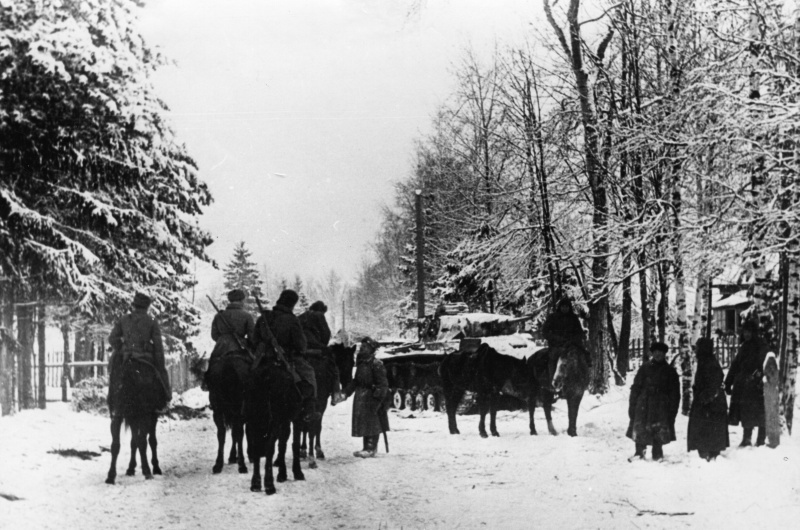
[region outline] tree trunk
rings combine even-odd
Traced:
[[[63,403],[68,401],[69,375],[70,350],[69,329],[69,323],[65,320],[62,324],[61,328],[63,341],[63,353],[62,376],[62,380],[61,384],[62,392],[61,398]]]
[[[593,235],[592,244],[594,256],[592,260],[592,298],[589,302],[589,337],[593,358],[592,376],[590,386],[590,392],[603,394],[607,391],[610,372],[609,355],[610,339],[607,327],[608,299],[608,287],[607,283],[608,267],[607,261],[608,247],[605,232],[607,228],[608,209],[605,176],[600,164],[597,118],[592,102],[588,76],[583,66],[583,44],[578,17],[580,0],[571,0],[567,12],[567,21],[569,32],[569,44],[561,29],[553,17],[549,0],[543,0],[546,15],[570,63],[575,80],[577,96],[579,100],[584,137],[583,149],[585,157],[586,171],[593,203],[593,214],[592,219]]]
[[[642,363],[648,358],[652,342],[651,338],[653,330],[651,323],[652,315],[651,315],[650,292],[648,285],[648,278],[647,271],[643,266],[639,273],[640,300],[642,327]],[[645,257],[642,253],[639,260],[640,266],[644,265]]]
[[[13,289],[9,287],[0,292],[0,344],[0,414],[7,415],[13,413],[13,375],[14,370],[13,325],[14,321],[13,308]]]
[[[800,265],[798,256],[795,252],[788,261],[789,266],[788,273],[788,295],[786,333],[786,357],[781,362],[780,415],[787,431],[791,434],[793,419],[797,375],[798,357],[800,353]],[[792,247],[797,251],[797,242]]]
[[[627,374],[629,363],[629,348],[632,314],[631,278],[627,274],[622,284],[622,297],[621,320],[619,339],[619,347],[617,351],[617,370],[619,374],[624,380]],[[625,263],[623,265],[623,270],[627,271],[629,267],[630,258],[626,257]]]
[[[33,347],[34,327],[33,317],[34,313],[34,307],[29,305],[17,305],[17,325],[19,348],[19,373],[18,377],[19,381],[19,398],[20,408],[25,409],[29,409],[34,408],[35,404],[33,389],[33,377],[32,362],[34,351]]]
[[[46,409],[46,336],[45,316],[46,309],[44,303],[38,307],[37,330],[38,360],[38,377],[37,400],[38,408],[42,409]]]

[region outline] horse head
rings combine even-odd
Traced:
[[[355,355],[357,347],[357,343],[347,347],[345,344],[334,343],[331,347],[340,376],[340,383],[343,389],[352,381],[353,375],[353,369],[355,365]]]
[[[588,386],[589,378],[589,369],[583,353],[576,347],[568,347],[563,351],[559,357],[551,383],[554,390],[559,393],[566,395],[582,395]]]

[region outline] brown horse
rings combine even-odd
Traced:
[[[534,414],[538,398],[542,403],[550,434],[554,436],[558,434],[552,422],[551,412],[552,406],[556,399],[556,393],[567,400],[569,425],[567,432],[569,436],[577,436],[576,422],[580,403],[589,383],[590,374],[585,354],[578,346],[568,345],[561,351],[554,368],[549,361],[549,350],[545,349],[538,352],[527,361],[533,387],[529,399],[529,418],[531,435],[537,434],[534,422]]]
[[[123,421],[130,427],[132,438],[131,444],[132,452],[135,448],[140,453],[142,472],[146,480],[152,479],[154,474],[161,474],[157,456],[157,446],[155,431],[159,410],[165,406],[163,387],[153,366],[148,363],[131,358],[123,362],[115,362],[112,367],[112,381],[109,393],[109,406],[111,417],[111,428],[112,438],[111,451],[112,459],[106,482],[108,484],[115,484],[116,474],[116,464],[120,449],[120,433]],[[147,439],[149,435],[153,468],[147,463]],[[133,469],[135,469],[135,460],[132,454]],[[128,475],[134,474],[129,466]]]
[[[248,472],[244,457],[243,443],[244,433],[244,416],[242,412],[245,390],[245,385],[252,362],[246,351],[233,351],[227,353],[210,367],[206,375],[206,380],[209,390],[209,399],[213,414],[213,419],[217,429],[218,450],[216,460],[212,470],[214,474],[220,473],[224,465],[224,449],[227,429],[230,428],[232,443],[228,460],[230,464],[238,463],[238,472],[243,474]]]
[[[446,401],[446,409],[450,434],[459,434],[456,419],[457,408],[466,390],[476,392],[480,413],[479,432],[482,438],[488,437],[485,426],[485,415],[490,412],[490,431],[493,436],[499,436],[496,426],[496,412],[499,406],[500,391],[526,399],[529,392],[530,382],[525,361],[506,355],[502,355],[486,344],[482,344],[474,351],[461,351],[445,355],[439,369]]]
[[[293,433],[292,450],[293,460],[292,469],[295,480],[305,480],[300,464],[299,450],[300,446],[301,422],[299,418],[302,406],[300,393],[296,387],[292,375],[284,366],[273,358],[268,357],[262,359],[249,378],[245,399],[246,433],[248,445],[248,456],[254,467],[251,482],[251,491],[261,491],[262,481],[260,470],[260,460],[265,457],[264,474],[264,488],[267,495],[276,493],[271,462],[278,442],[277,481],[281,483],[287,480],[285,455],[289,434]]]
[[[316,459],[325,460],[325,455],[321,443],[322,422],[328,405],[328,398],[333,394],[335,386],[333,364],[335,363],[339,373],[339,382],[343,389],[352,379],[356,346],[347,347],[341,344],[335,344],[330,347],[330,351],[319,354],[309,354],[309,361],[315,372],[317,387],[317,398],[316,409],[320,414],[320,418],[303,427],[300,454],[301,458],[309,457],[309,468],[317,468]]]

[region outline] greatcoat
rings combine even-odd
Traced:
[[[357,365],[354,379],[344,388],[344,393],[349,396],[355,393],[352,418],[352,429],[351,433],[353,437],[361,437],[374,436],[390,430],[385,401],[388,395],[388,382],[385,368],[382,362],[374,357],[374,352],[367,355],[359,354],[356,360]]]

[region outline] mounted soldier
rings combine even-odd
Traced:
[[[109,343],[114,352],[110,360],[110,379],[108,401],[112,407],[119,407],[115,400],[121,384],[122,367],[124,363],[134,360],[150,366],[155,372],[161,384],[163,392],[160,402],[161,408],[166,407],[172,396],[169,379],[166,369],[162,338],[158,323],[148,315],[148,309],[151,303],[151,298],[139,291],[134,297],[132,304],[134,309],[124,316],[116,323],[109,336]]]
[[[591,356],[584,346],[584,330],[578,317],[574,312],[569,298],[564,297],[558,303],[555,311],[547,317],[542,327],[542,335],[548,341],[550,373],[554,372],[555,366],[562,352],[569,347],[575,347],[584,353],[587,364],[591,366]]]
[[[302,327],[307,343],[307,354],[310,356],[319,356],[330,361],[327,363],[334,386],[333,391],[333,397],[338,396],[341,391],[340,374],[331,350],[328,347],[331,337],[331,332],[326,319],[325,314],[328,308],[322,301],[316,301],[311,305],[307,311],[301,314],[298,318]],[[335,398],[331,404],[335,406],[338,402]]]
[[[286,360],[297,375],[299,379],[295,384],[303,399],[302,420],[307,423],[320,418],[320,414],[316,411],[316,380],[313,368],[306,359],[307,353],[307,341],[298,317],[294,315],[293,310],[300,296],[294,291],[287,289],[281,293],[272,311],[265,310],[256,322],[253,341],[256,349],[257,363],[265,356],[275,355],[270,339],[272,335],[285,353]]]
[[[217,362],[225,355],[232,352],[246,351],[253,348],[253,338],[255,325],[253,316],[244,309],[245,291],[241,289],[233,289],[227,295],[229,302],[226,308],[215,315],[211,327],[211,336],[216,343],[210,357],[205,379],[207,379],[211,366]],[[207,380],[203,383],[207,385]]]

